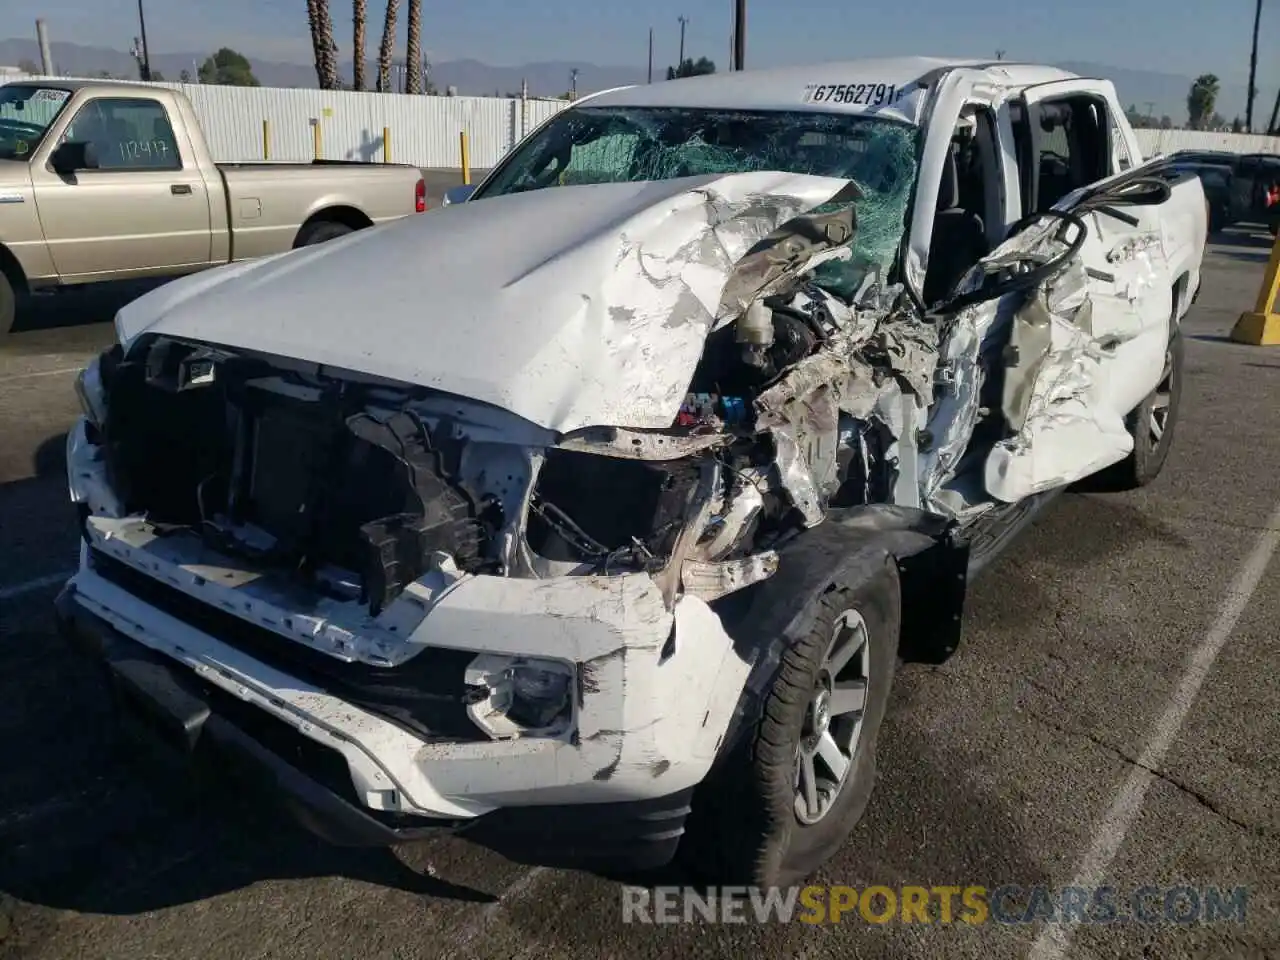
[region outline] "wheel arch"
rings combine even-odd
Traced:
[[[899,653],[903,660],[941,664],[958,649],[968,578],[969,551],[953,520],[919,510],[884,503],[830,511],[825,521],[780,547],[778,569],[773,577],[713,604],[739,655],[752,666],[740,700],[717,755],[726,756],[756,719],[784,651],[811,630],[818,600],[828,589],[872,566],[893,561],[898,576],[901,619]]]
[[[317,224],[327,222],[339,223],[354,230],[360,230],[373,226],[373,221],[365,212],[354,206],[340,204],[322,208],[314,212],[300,225],[293,244],[296,248],[309,229]]]
[[[1190,281],[1190,270],[1184,270],[1175,280],[1173,286],[1173,306],[1172,325],[1177,328],[1191,305],[1189,301],[1184,302],[1188,292]],[[1171,336],[1174,330],[1170,330]]]

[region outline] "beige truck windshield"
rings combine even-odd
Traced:
[[[42,86],[8,85],[0,88],[0,159],[25,160],[39,144],[71,96],[70,90]]]

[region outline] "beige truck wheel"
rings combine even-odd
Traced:
[[[16,317],[16,296],[12,281],[0,270],[0,337],[9,334],[12,330]]]
[[[346,224],[334,221],[320,221],[304,227],[300,232],[296,242],[296,247],[303,247],[320,243],[335,239],[354,232],[353,228]]]

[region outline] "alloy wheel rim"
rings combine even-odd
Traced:
[[[861,737],[870,678],[870,654],[869,633],[865,620],[856,610],[847,610],[836,619],[829,644],[807,705],[805,718],[796,752],[794,781],[795,789],[795,814],[798,821],[807,825],[820,821],[829,813],[849,778]]]
[[[1153,394],[1150,412],[1148,419],[1148,429],[1153,447],[1158,447],[1164,442],[1168,429],[1175,375],[1173,361],[1173,352],[1170,348],[1166,353],[1160,382]]]

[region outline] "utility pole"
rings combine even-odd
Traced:
[[[688,18],[681,14],[678,18],[680,25],[680,31],[679,54],[677,65],[677,74],[678,76],[685,60],[685,34]]]
[[[736,0],[734,20],[734,70],[741,71],[745,69],[746,13],[746,0]]]
[[[41,72],[46,76],[54,76],[54,67],[51,54],[46,24],[43,19],[37,19],[36,24],[37,37],[41,60]]]
[[[1253,30],[1249,77],[1248,84],[1245,129],[1245,133],[1252,133],[1254,104],[1256,92],[1256,82],[1258,51],[1258,40],[1262,7],[1262,0],[1256,0]]]
[[[147,42],[143,0],[138,0],[138,11],[140,26],[141,52],[140,73],[142,81],[150,81],[152,77]]]
[[[649,30],[648,59],[648,78],[647,82],[651,84],[653,81],[653,30],[652,26]]]

